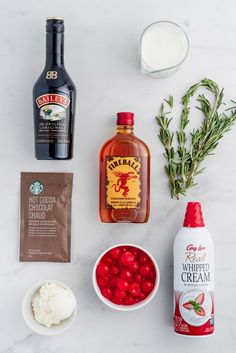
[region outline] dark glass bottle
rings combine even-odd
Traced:
[[[44,70],[36,82],[33,88],[34,119],[35,141],[35,157],[40,160],[64,160],[73,158],[73,137],[76,93],[76,89],[71,79],[67,73],[64,66],[64,21],[60,18],[48,18],[46,26],[46,62]]]

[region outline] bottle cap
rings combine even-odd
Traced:
[[[64,31],[64,22],[63,18],[59,17],[48,17],[46,20],[46,30],[47,32],[56,33],[63,33]]]
[[[185,227],[203,227],[205,226],[202,214],[201,205],[199,202],[188,202],[186,210],[185,217],[183,225]]]
[[[63,17],[47,17],[46,19],[47,21],[52,20],[59,20],[64,21]]]
[[[133,126],[134,124],[134,113],[130,112],[118,112],[117,115],[117,125],[128,125]]]

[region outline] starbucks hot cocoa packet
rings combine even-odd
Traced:
[[[21,172],[21,189],[20,212],[20,261],[37,261],[60,262],[70,262],[71,250],[71,205],[73,173],[33,173]]]

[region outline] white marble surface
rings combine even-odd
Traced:
[[[235,215],[236,199],[236,127],[227,135],[219,146],[216,155],[208,159],[206,172],[198,178],[199,186],[192,190],[188,197],[178,202],[170,199],[163,169],[162,149],[157,139],[157,131],[154,118],[162,98],[171,93],[178,99],[189,86],[206,75],[225,87],[226,96],[236,99],[236,25],[235,16],[236,4],[234,0],[165,1],[151,0],[106,0],[8,1],[0,0],[0,64],[1,70],[0,93],[1,100],[0,179],[0,243],[1,247],[0,266],[0,353],[140,353],[199,352],[232,353],[236,351],[236,256]],[[191,199],[200,200],[203,204],[206,222],[214,238],[216,249],[216,333],[214,337],[198,340],[174,335],[172,325],[172,245],[174,236],[181,224],[186,202]],[[148,225],[114,225],[102,224],[98,217],[98,151],[101,144],[113,133],[115,113],[121,110],[130,110],[136,112],[136,134],[150,146],[152,157],[151,216]],[[18,216],[20,171],[74,171],[73,212],[73,255],[71,264],[19,263],[17,259],[19,235]],[[68,162],[35,161],[33,151],[32,86],[44,65],[45,39],[45,16],[61,15],[65,18],[66,30],[66,43],[65,52],[66,66],[78,89],[78,94],[75,141],[75,158]],[[150,304],[140,311],[129,313],[115,312],[104,306],[97,298],[92,288],[91,277],[92,266],[100,251],[111,245],[123,241],[133,242],[144,246],[153,253],[159,264],[162,278],[158,294]],[[79,308],[77,320],[71,329],[57,337],[42,337],[35,334],[25,325],[21,313],[21,301],[26,290],[35,282],[49,278],[64,281],[76,292]],[[142,75],[139,71],[137,56],[139,39],[143,29],[152,22],[161,19],[172,20],[184,26],[190,38],[191,50],[188,59],[176,75],[166,80],[156,80]]]

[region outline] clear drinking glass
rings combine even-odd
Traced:
[[[165,78],[170,76],[176,72],[185,60],[188,54],[189,50],[189,41],[188,37],[186,33],[180,26],[173,22],[169,21],[159,21],[151,24],[143,31],[140,42],[139,55],[140,58],[141,72],[155,78]],[[147,41],[149,35],[149,46],[150,44],[150,35],[151,31],[155,30],[156,31],[160,29],[163,33],[163,28],[167,30],[171,35],[171,31],[178,39],[178,43],[171,38],[172,43],[168,42],[168,38],[166,38],[166,42],[161,38],[160,48],[158,46],[158,38],[156,42],[154,36],[151,45],[153,50],[155,46],[155,53],[154,55],[158,56],[158,49],[161,51],[160,55],[163,55],[163,50],[167,50],[166,54],[170,54],[167,58],[167,62],[166,67],[162,65],[162,68],[152,67],[147,62],[145,51],[147,47]],[[168,64],[168,62],[171,57],[171,49],[173,54],[177,54],[174,51],[176,48],[177,43],[179,46],[179,51],[181,48],[182,52],[179,56],[178,60],[173,64]],[[172,54],[172,60],[173,56]]]

